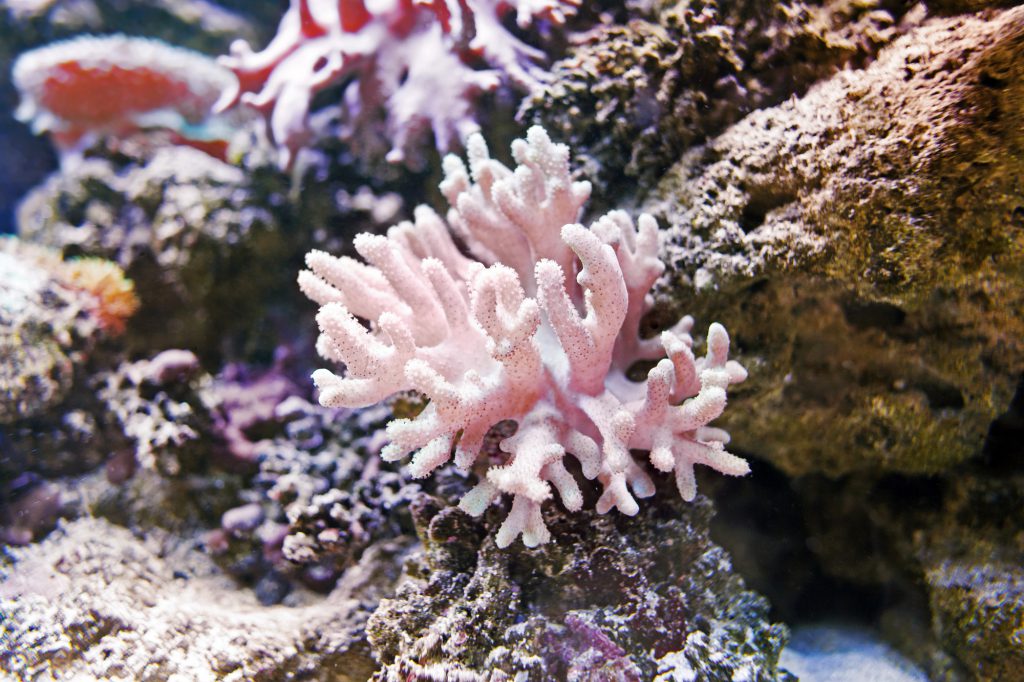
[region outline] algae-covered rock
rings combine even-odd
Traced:
[[[116,364],[116,354],[99,362],[80,362],[74,366],[74,382],[61,401],[34,414],[22,416],[5,425],[0,440],[0,525],[25,526],[13,514],[17,509],[57,507],[63,516],[99,515],[133,528],[159,527],[183,532],[211,526],[236,499],[240,476],[231,472],[217,426],[219,402],[210,389],[211,377],[202,372],[195,354],[171,349],[149,359]],[[42,523],[30,526],[35,532],[16,536],[28,540],[48,529]],[[48,495],[44,477],[61,483],[61,490]],[[64,500],[59,505],[50,501],[52,497]]]
[[[797,0],[787,2],[702,0],[694,2],[657,2],[647,18],[638,17],[620,25],[600,26],[581,38],[565,58],[554,64],[552,81],[537,89],[524,105],[520,117],[525,121],[540,123],[573,149],[584,175],[602,189],[594,195],[608,197],[634,194],[636,184],[649,187],[687,147],[716,133],[754,109],[777,104],[793,94],[803,93],[811,83],[846,66],[862,66],[899,32],[898,22],[911,4],[897,1]]]
[[[293,340],[305,328],[295,321],[295,309],[305,303],[293,281],[305,251],[314,245],[330,249],[360,231],[394,219],[402,204],[394,194],[377,195],[365,187],[353,187],[348,176],[324,178],[325,169],[310,166],[294,178],[256,162],[244,168],[229,164],[190,147],[166,146],[154,151],[143,146],[112,158],[89,158],[54,175],[27,196],[17,212],[20,237],[61,250],[64,254],[98,256],[118,262],[135,282],[141,306],[125,338],[129,349],[146,354],[172,347],[193,349],[208,366],[223,358],[271,354],[282,339]]]
[[[408,564],[405,583],[394,598],[383,601],[367,625],[369,639],[382,666],[374,680],[538,680],[571,679],[658,680],[789,679],[776,663],[786,637],[785,627],[769,622],[766,601],[745,588],[742,579],[732,571],[728,556],[707,537],[711,505],[701,498],[691,506],[678,503],[645,504],[638,516],[554,513],[546,516],[556,541],[533,550],[517,545],[500,551],[482,523],[453,507],[442,509],[436,499],[423,494],[412,508],[426,550]]]
[[[287,288],[285,267],[265,268],[255,264],[286,260],[295,249],[268,208],[267,198],[256,196],[251,181],[241,169],[225,164],[197,150],[185,147],[166,147],[150,159],[120,167],[118,162],[90,159],[52,177],[28,196],[18,211],[19,236],[73,254],[99,255],[119,263],[135,282],[143,306],[129,333],[130,346],[143,349],[194,348],[205,355],[217,352],[231,334],[252,326],[261,316],[275,289]]]
[[[98,430],[95,418],[98,406],[88,381],[93,373],[109,368],[117,359],[117,337],[136,303],[131,283],[116,266],[108,262],[63,260],[59,253],[8,237],[0,239],[0,427],[0,483],[6,485],[28,470],[41,474],[61,474],[87,470],[105,458],[104,444],[92,441]],[[0,508],[5,502],[6,495],[0,497]]]
[[[991,561],[988,557],[977,556],[970,559],[950,558],[931,568],[926,573],[935,625],[945,646],[958,657],[976,680],[998,680],[1012,682],[1024,681],[1024,575],[1019,558],[1013,563]]]
[[[928,593],[934,631],[947,651],[957,658],[974,680],[1024,681],[1024,533],[1024,474],[1018,462],[1015,472],[970,471],[947,487],[942,512],[932,516],[914,536],[914,548]]]
[[[73,358],[83,360],[103,334],[98,318],[92,312],[96,302],[89,292],[73,288],[60,276],[63,266],[59,254],[31,247],[11,238],[0,239],[0,425],[37,415],[58,404],[67,396],[74,379]]]
[[[879,603],[878,623],[888,640],[928,672],[930,680],[1022,680],[1021,643],[1024,631],[1024,515],[1024,451],[1018,423],[1012,448],[987,442],[984,458],[956,466],[943,477],[882,476],[852,474],[835,481],[820,475],[804,476],[792,486],[806,522],[806,542],[824,571],[855,591],[876,595]],[[1015,406],[1023,404],[1017,396]]]
[[[877,62],[862,71],[845,71],[814,87],[804,98],[751,114],[712,142],[683,156],[645,206],[669,225],[673,296],[699,319],[715,319],[729,326],[752,378],[737,390],[725,420],[738,448],[757,451],[789,473],[870,471],[939,472],[979,451],[990,421],[1007,406],[1024,363],[1024,63],[1024,7],[1000,12],[929,21],[882,52]]]

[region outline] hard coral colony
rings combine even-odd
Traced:
[[[432,131],[438,150],[447,152],[479,128],[474,117],[474,100],[482,93],[509,83],[528,89],[546,76],[535,63],[544,59],[543,53],[520,40],[503,26],[502,19],[514,11],[518,25],[524,29],[537,18],[560,24],[580,0],[377,0],[293,0],[270,45],[257,53],[244,41],[237,41],[221,62],[237,75],[238,85],[226,91],[216,107],[222,111],[241,101],[263,112],[284,167],[311,138],[309,112],[314,95],[331,86],[345,84],[340,109],[344,137],[354,144],[384,138],[392,146],[386,157],[392,162],[402,162],[427,130]]]
[[[665,267],[658,257],[658,228],[653,218],[642,214],[636,224],[622,211],[612,211],[586,228],[575,222],[590,194],[590,183],[571,181],[567,146],[553,143],[543,128],[535,127],[512,145],[515,171],[490,158],[481,135],[468,140],[469,169],[455,156],[446,157],[441,189],[451,206],[447,224],[427,206],[417,208],[414,223],[401,223],[382,235],[361,234],[354,246],[367,263],[314,250],[298,280],[303,291],[320,305],[318,350],[326,359],[345,364],[345,377],[322,368],[313,374],[324,406],[360,407],[376,403],[399,391],[413,389],[430,398],[427,407],[415,418],[390,421],[383,458],[396,461],[412,451],[411,474],[423,478],[454,456],[456,467],[467,471],[479,460],[486,433],[500,421],[515,420],[519,430],[499,444],[504,458],[460,502],[461,509],[478,516],[503,493],[513,495],[512,509],[497,534],[497,545],[506,547],[520,534],[528,547],[544,543],[551,538],[540,512],[554,485],[565,508],[575,512],[583,506],[583,493],[563,461],[568,452],[578,460],[585,478],[599,480],[603,488],[596,510],[637,514],[637,498],[653,495],[654,484],[630,450],[648,450],[655,469],[674,472],[682,498],[695,498],[694,464],[704,464],[730,476],[748,473],[748,463],[724,450],[729,435],[708,425],[724,411],[727,386],[745,380],[746,370],[728,357],[729,337],[721,324],[710,325],[705,358],[693,357],[690,318],[685,317],[658,339],[640,338],[640,319],[653,303],[650,290]],[[633,364],[661,358],[642,383],[626,377]],[[463,256],[449,232],[449,225],[476,260]],[[356,317],[372,322],[369,331]]]

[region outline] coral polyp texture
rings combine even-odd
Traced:
[[[37,133],[48,132],[62,151],[75,150],[92,143],[100,134],[124,135],[143,128],[169,129],[186,137],[209,138],[217,128],[210,112],[221,92],[233,86],[234,78],[231,72],[202,54],[149,39],[114,35],[102,37],[87,36],[51,44],[22,54],[14,65],[12,75],[22,99],[16,115],[19,120],[29,123]]]
[[[746,370],[728,357],[729,338],[723,326],[711,324],[705,357],[695,358],[688,316],[657,338],[641,339],[639,322],[654,300],[649,292],[662,271],[657,224],[651,216],[641,215],[636,223],[624,212],[612,211],[586,228],[576,222],[590,193],[590,183],[571,180],[567,146],[554,144],[541,127],[512,144],[515,171],[491,158],[479,134],[468,140],[469,169],[455,156],[446,157],[441,189],[451,206],[447,224],[427,206],[416,209],[415,220],[392,227],[386,235],[359,234],[354,246],[366,263],[313,250],[298,281],[304,292],[320,305],[318,350],[326,359],[345,364],[344,377],[322,368],[313,374],[324,406],[360,407],[374,404],[399,391],[416,390],[430,401],[416,418],[391,420],[382,457],[393,462],[413,452],[410,473],[422,478],[453,457],[458,468],[487,470],[459,505],[464,511],[477,516],[503,494],[512,496],[511,511],[499,530],[496,543],[506,547],[520,534],[528,547],[550,540],[540,509],[555,489],[567,510],[581,510],[585,495],[563,460],[571,453],[585,477],[599,481],[603,490],[595,508],[637,514],[637,499],[653,495],[654,483],[631,451],[646,450],[655,469],[674,472],[683,499],[695,498],[694,464],[704,464],[730,476],[748,473],[746,461],[725,451],[728,434],[708,425],[725,409],[727,386],[745,380]],[[516,433],[500,442],[500,453],[481,454],[488,430],[507,419],[518,423]],[[626,376],[636,362],[658,360],[642,382]],[[448,228],[456,233],[476,261],[461,254]],[[357,318],[372,322],[369,330]]]
[[[544,59],[544,53],[519,39],[503,26],[502,18],[514,12],[518,26],[525,29],[538,19],[560,25],[579,0],[387,0],[367,3],[362,0],[293,0],[270,45],[257,53],[243,40],[232,45],[231,54],[220,60],[238,76],[238,85],[227,90],[217,107],[222,111],[240,101],[261,110],[268,120],[270,137],[279,150],[281,165],[290,165],[296,152],[311,141],[310,104],[317,91],[345,83],[340,110],[343,128],[341,134],[353,144],[367,144],[369,140],[388,140],[392,146],[386,157],[393,162],[405,161],[427,133],[432,131],[438,150],[447,152],[479,128],[474,115],[475,101],[480,94],[508,84],[527,89],[547,76],[536,64]]]

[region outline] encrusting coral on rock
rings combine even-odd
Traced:
[[[391,462],[417,450],[409,469],[416,478],[426,476],[453,456],[460,470],[474,467],[489,429],[506,419],[518,422],[518,431],[501,442],[501,458],[459,505],[476,516],[501,494],[513,495],[512,510],[496,536],[499,546],[508,546],[520,533],[529,547],[549,541],[540,508],[555,486],[566,509],[580,510],[584,494],[563,461],[572,453],[587,479],[599,479],[604,489],[596,507],[602,514],[614,507],[629,515],[638,513],[636,498],[653,495],[653,482],[629,451],[648,450],[655,469],[674,472],[681,496],[688,501],[695,497],[694,465],[702,464],[734,476],[749,472],[745,461],[725,451],[728,434],[709,425],[725,408],[727,386],[745,380],[746,370],[728,358],[729,338],[721,324],[710,325],[705,358],[693,357],[689,316],[655,340],[640,338],[640,319],[654,303],[649,291],[662,271],[656,222],[645,214],[635,224],[624,212],[611,212],[587,229],[575,222],[591,191],[588,183],[571,181],[567,146],[554,144],[542,128],[535,127],[511,148],[518,166],[514,172],[489,156],[481,136],[468,140],[470,168],[449,155],[441,188],[452,207],[447,222],[481,263],[462,256],[442,219],[427,207],[417,209],[414,222],[393,226],[386,236],[358,235],[354,246],[369,265],[313,250],[299,279],[302,290],[320,305],[318,350],[326,359],[346,364],[344,378],[322,368],[313,374],[323,405],[357,407],[374,404],[401,390],[414,389],[431,400],[416,418],[390,422],[382,456]],[[633,363],[661,359],[641,383],[627,377]],[[355,317],[372,321],[370,332]]]

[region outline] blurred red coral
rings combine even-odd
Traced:
[[[80,151],[104,135],[123,136],[148,128],[169,130],[185,140],[194,139],[201,143],[225,137],[227,130],[226,122],[211,115],[212,106],[221,92],[234,86],[234,76],[211,59],[201,54],[154,40],[115,35],[103,37],[88,36],[56,43],[21,54],[13,68],[13,80],[23,98],[15,117],[30,124],[36,133],[49,132],[61,152]]]

